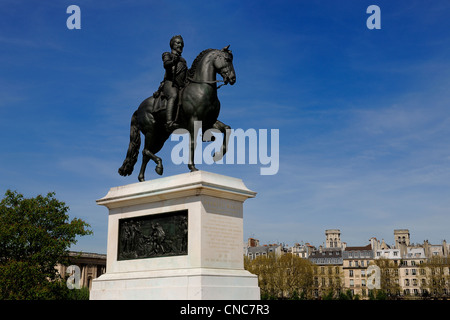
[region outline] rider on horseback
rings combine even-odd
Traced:
[[[232,62],[233,58],[228,46],[222,49],[205,49],[194,60],[191,68],[187,71],[186,62],[180,56],[183,46],[183,42],[181,36],[175,36],[171,42],[172,52],[163,54],[163,59],[166,70],[165,80],[161,84],[159,89],[151,96],[142,101],[131,117],[130,130],[130,140],[125,160],[118,171],[123,177],[131,174],[138,158],[141,141],[141,133],[145,138],[145,144],[142,153],[142,166],[138,177],[139,181],[145,181],[145,169],[150,159],[157,164],[155,171],[161,176],[163,172],[162,159],[155,155],[163,146],[165,141],[170,137],[171,133],[163,128],[167,122],[177,121],[178,125],[189,132],[190,147],[188,167],[191,172],[197,170],[194,161],[195,148],[198,129],[195,122],[201,122],[203,131],[214,129],[218,130],[225,136],[220,150],[216,151],[213,158],[214,161],[221,159],[226,152],[230,127],[218,120],[218,116],[220,112],[220,102],[217,95],[217,83],[222,82],[233,85],[236,81],[236,76]],[[167,119],[163,112],[159,113],[160,110],[164,110],[167,104],[166,100],[168,96],[173,98],[167,109]],[[187,85],[184,81],[189,76],[188,83],[195,83],[195,85]],[[216,74],[222,76],[223,80],[216,80]],[[173,117],[173,111],[177,111],[177,115]],[[182,101],[182,109],[178,107]]]
[[[181,55],[184,45],[183,39],[180,34],[171,38],[170,43],[171,52],[163,52],[162,58],[165,71],[166,70],[163,83],[163,88],[162,88],[164,95],[167,99],[167,118],[166,129],[170,132],[178,128],[179,126],[174,120],[174,111],[176,107],[180,90],[186,85],[186,74],[188,70],[186,60]]]

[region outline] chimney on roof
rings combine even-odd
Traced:
[[[259,240],[252,238],[248,238],[248,247],[255,247],[259,246]]]

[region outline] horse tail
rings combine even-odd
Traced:
[[[137,121],[136,112],[133,115],[131,119],[130,132],[130,141],[126,157],[122,165],[118,170],[119,174],[123,176],[131,175],[133,171],[134,166],[136,163],[138,158],[141,141],[140,132]]]

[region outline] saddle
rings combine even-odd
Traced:
[[[166,110],[167,106],[167,97],[165,96],[163,91],[164,81],[162,81],[157,91],[153,93],[154,102],[152,107],[150,111],[151,113],[155,113],[160,111],[162,110]],[[176,120],[180,109],[182,104],[182,99],[184,91],[186,85],[179,90],[177,102],[176,113],[175,120]]]
[[[166,97],[161,93],[155,97],[155,93],[154,96],[153,94],[154,100],[153,104],[150,110],[150,113],[155,113],[166,109],[167,101]]]

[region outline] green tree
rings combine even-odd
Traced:
[[[313,283],[313,265],[307,260],[301,258],[290,253],[287,253],[278,258],[277,263],[280,273],[279,282],[281,285],[280,290],[283,298],[297,299],[310,297],[311,295]]]
[[[420,280],[421,280],[421,287],[424,295],[428,295],[434,298],[444,298],[449,296],[450,288],[450,257],[434,256],[429,258],[427,262],[423,263],[421,266],[420,274],[423,275]]]
[[[244,259],[245,263],[244,265],[247,270],[252,273],[258,275],[259,286],[261,290],[261,299],[308,299],[311,295],[313,284],[313,270],[312,265],[308,260],[300,258],[291,254],[286,254],[279,256],[272,254],[257,257],[253,260],[248,259]]]
[[[354,297],[352,291],[349,289],[348,289],[344,292],[340,292],[338,296],[338,299],[341,300],[353,300]]]
[[[374,264],[380,268],[380,290],[373,292],[372,297],[378,300],[395,299],[400,295],[401,287],[400,289],[399,265],[392,260],[383,258],[374,260]]]
[[[322,296],[322,299],[327,300],[339,299],[339,295],[343,289],[343,278],[342,269],[335,265],[331,266],[314,265],[315,273],[317,279],[316,282],[317,293]]]
[[[262,255],[257,257],[253,260],[247,259],[244,261],[248,262],[244,265],[245,269],[254,274],[258,275],[258,281],[261,292],[261,299],[267,300],[276,299],[278,296],[278,288],[276,270],[277,272],[276,259],[275,255],[272,253],[268,255]]]
[[[76,237],[92,234],[89,224],[80,219],[74,218],[69,223],[68,208],[65,203],[57,200],[54,193],[49,193],[45,196],[39,195],[34,198],[26,198],[21,194],[14,191],[8,190],[0,203],[0,299],[52,299],[61,298],[67,290],[60,283],[61,278],[54,267],[58,264],[69,265],[68,252],[71,245],[77,242]]]

